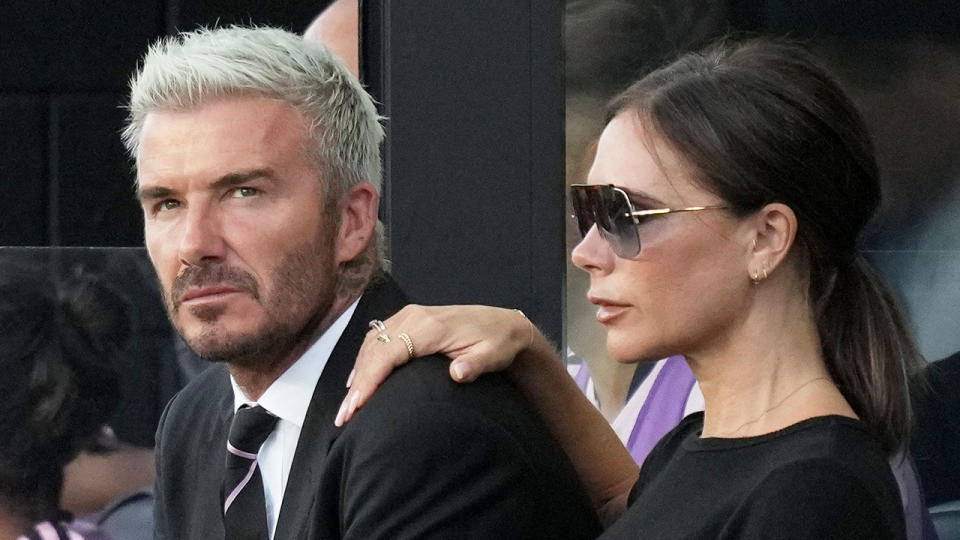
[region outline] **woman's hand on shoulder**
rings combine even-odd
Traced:
[[[372,326],[363,343],[347,384],[349,390],[334,421],[338,427],[346,423],[393,371],[413,358],[441,354],[451,357],[450,376],[458,382],[471,382],[484,373],[504,370],[509,367],[515,357],[532,343],[536,331],[531,322],[518,310],[479,305],[443,306],[408,305],[391,317],[382,322],[383,330]]]

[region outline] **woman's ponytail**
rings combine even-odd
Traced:
[[[834,267],[816,303],[817,322],[825,360],[834,379],[857,414],[867,423],[891,451],[907,444],[913,416],[910,395],[911,377],[920,370],[923,360],[915,345],[911,330],[895,297],[862,254]]]

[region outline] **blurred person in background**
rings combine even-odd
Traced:
[[[78,275],[65,283],[57,283],[41,270],[0,262],[0,385],[0,431],[3,435],[0,456],[0,538],[106,538],[90,523],[76,522],[59,507],[64,468],[82,449],[95,446],[98,439],[109,438],[102,429],[120,398],[117,368],[118,359],[130,335],[129,307],[125,298],[90,276]]]
[[[304,32],[304,38],[325,45],[335,55],[342,60],[348,68],[355,76],[359,77],[359,0],[336,0],[329,5],[315,18]]]

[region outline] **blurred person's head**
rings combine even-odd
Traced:
[[[130,336],[131,326],[126,299],[91,276],[78,274],[64,283],[57,283],[40,269],[3,263],[0,273],[0,392],[0,430],[3,434],[0,455],[0,514],[5,522],[25,531],[35,522],[46,520],[56,521],[64,466],[82,450],[95,442],[120,398],[118,379],[119,356]]]
[[[914,249],[918,233],[931,232],[927,220],[943,212],[956,197],[960,184],[956,182],[960,165],[960,43],[930,39],[927,35],[907,35],[895,37],[871,38],[844,36],[817,39],[812,49],[838,79],[862,112],[875,143],[883,190],[883,200],[877,215],[865,231],[865,244],[873,249]],[[935,231],[947,239],[954,231]]]
[[[257,369],[274,369],[276,359],[294,357],[358,296],[380,265],[375,228],[380,172],[379,146],[383,133],[374,104],[355,77],[326,48],[279,29],[235,27],[184,33],[162,40],[150,49],[131,85],[130,118],[123,138],[137,165],[138,187],[145,218],[145,243],[158,275],[170,317],[189,345],[202,357]]]
[[[343,61],[354,75],[359,77],[359,0],[336,0],[328,6],[315,18],[304,32],[304,38],[323,44]]]
[[[726,3],[715,0],[567,0],[565,5],[564,30],[566,65],[566,85],[568,93],[599,96],[605,100],[680,52],[700,48],[723,31],[726,18]]]
[[[590,185],[615,184],[621,191],[604,189],[592,206],[609,209],[603,239],[594,225],[573,253],[573,261],[591,274],[591,297],[602,306],[597,315],[608,331],[607,343],[613,357],[624,361],[651,360],[678,353],[696,357],[722,345],[747,319],[772,308],[763,299],[785,300],[798,306],[797,318],[809,317],[816,324],[826,366],[853,408],[889,445],[902,441],[909,422],[907,371],[918,356],[903,319],[889,293],[858,252],[858,237],[880,202],[880,187],[872,145],[860,116],[841,89],[800,47],[762,39],[742,42],[723,42],[700,53],[690,53],[638,81],[614,99],[589,177]],[[707,208],[629,218],[630,205],[634,210]]]

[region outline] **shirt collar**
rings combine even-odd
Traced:
[[[234,413],[244,404],[254,405],[258,404],[279,418],[293,423],[301,428],[317,383],[330,356],[352,316],[359,302],[359,298],[347,308],[305,353],[270,385],[257,402],[249,399],[243,392],[231,374],[230,379],[234,394]]]

